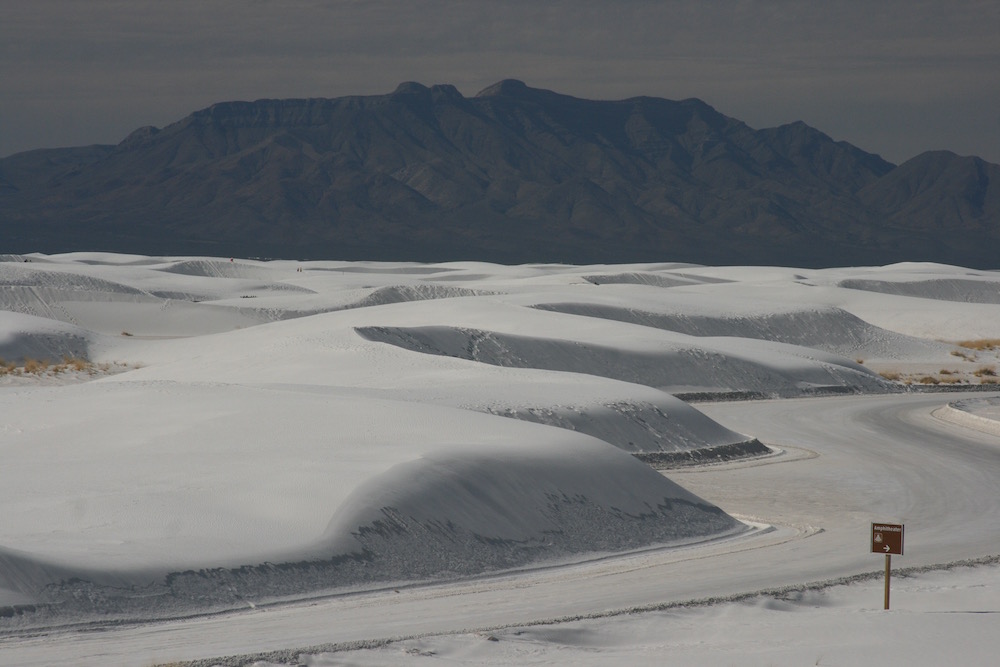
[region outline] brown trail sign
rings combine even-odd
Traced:
[[[903,555],[904,524],[872,523],[871,552],[876,553],[884,553],[886,558],[885,566],[884,609],[888,610],[890,603],[890,587],[891,555]]]
[[[903,555],[903,543],[904,525],[898,524],[872,523],[872,546],[871,551],[875,553]]]

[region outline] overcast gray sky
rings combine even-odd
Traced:
[[[519,78],[531,85],[583,97],[609,100],[644,94],[675,99],[699,97],[723,113],[761,129],[800,119],[830,135],[899,163],[926,150],[946,149],[1000,163],[1000,3],[995,0],[704,0],[700,1],[592,0],[521,1],[379,0],[0,0],[0,156],[34,148],[117,142],[142,125],[163,126],[218,101],[292,97],[330,97],[391,92],[399,82],[452,83],[468,96],[503,78]]]

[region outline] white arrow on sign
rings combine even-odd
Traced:
[[[884,546],[884,551],[888,552],[889,550],[890,552],[890,547],[891,546],[888,545]]]

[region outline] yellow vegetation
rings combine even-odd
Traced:
[[[105,373],[111,370],[112,364],[107,363],[95,364],[85,359],[67,356],[63,358],[61,362],[55,363],[47,359],[24,358],[22,365],[18,366],[16,362],[6,361],[0,358],[0,376],[9,375],[19,376],[26,375],[41,375],[50,374],[55,375],[67,372],[86,372],[90,374]]]
[[[991,350],[1000,348],[1000,338],[992,338],[988,339],[980,339],[963,341],[959,341],[957,344],[962,347],[977,350]]]

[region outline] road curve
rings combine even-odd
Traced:
[[[724,425],[795,453],[752,463],[672,473],[670,478],[735,515],[775,525],[778,530],[680,550],[654,551],[580,565],[456,583],[336,597],[217,616],[88,631],[63,631],[37,636],[0,638],[0,664],[43,665],[145,664],[347,642],[464,631],[735,594],[880,570],[884,561],[868,551],[871,521],[906,523],[906,553],[892,562],[899,567],[933,564],[1000,553],[1000,438],[939,420],[930,413],[961,394],[915,394],[708,404],[697,406]]]

